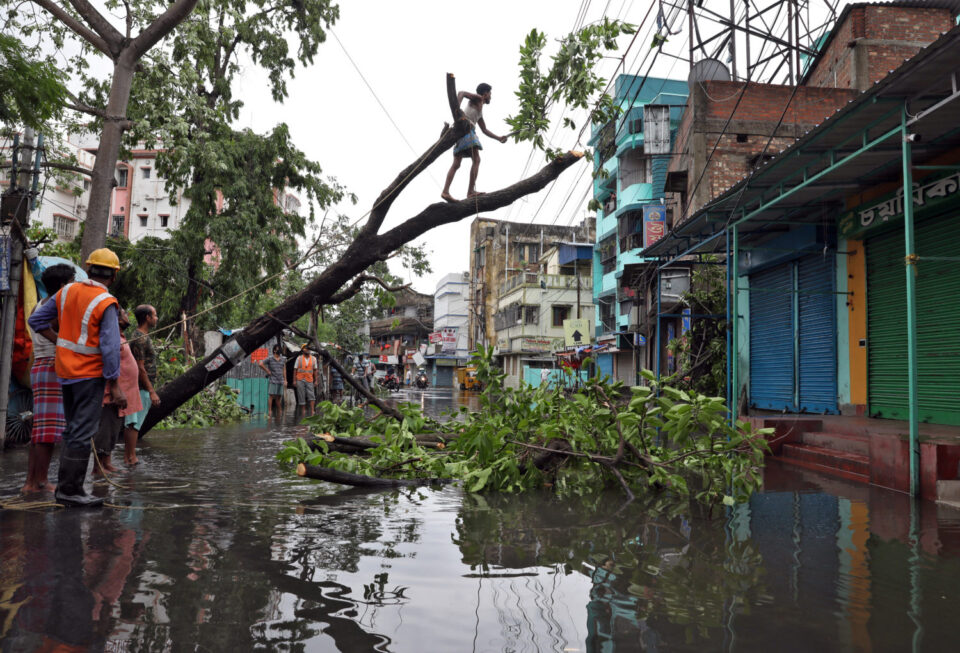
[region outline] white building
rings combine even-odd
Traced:
[[[434,296],[434,312],[433,331],[427,357],[432,377],[432,385],[446,387],[455,385],[454,369],[467,363],[469,359],[468,332],[469,272],[447,274],[438,282]]]
[[[89,175],[78,175],[72,172],[65,172],[52,169],[45,169],[41,175],[37,198],[30,216],[31,223],[38,222],[43,226],[56,232],[60,240],[68,241],[74,239],[79,232],[79,223],[85,219],[89,196],[90,180]],[[95,160],[95,156],[70,140],[52,145],[46,142],[45,147],[48,152],[47,159],[64,160],[75,159],[77,167],[91,170]],[[6,140],[0,154],[5,163],[11,162],[13,148],[11,140]],[[10,181],[10,170],[6,168],[2,177],[2,189],[8,188]],[[20,167],[34,164],[21,162]]]

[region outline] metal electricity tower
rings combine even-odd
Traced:
[[[674,35],[682,31],[684,22],[689,33],[688,58],[692,70],[700,61],[710,65],[723,64],[733,81],[744,80],[760,83],[794,85],[801,79],[810,60],[816,56],[818,45],[836,21],[840,0],[712,0],[658,0],[658,24]]]

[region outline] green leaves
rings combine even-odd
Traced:
[[[710,505],[745,500],[759,485],[766,442],[761,432],[752,432],[747,424],[730,425],[723,400],[653,382],[650,387],[625,388],[622,383],[609,383],[594,377],[577,393],[543,387],[506,388],[502,374],[493,364],[492,349],[483,349],[474,357],[478,376],[484,383],[479,412],[465,415],[465,422],[441,425],[422,415],[417,405],[402,404],[403,423],[381,415],[367,423],[361,410],[321,404],[319,416],[306,420],[315,432],[329,432],[349,437],[379,435],[383,440],[363,458],[337,453],[324,454],[322,465],[373,475],[459,478],[467,492],[517,492],[552,486],[560,494],[588,494],[620,483],[609,469],[615,467],[634,493],[666,492],[676,498],[690,498]],[[460,436],[438,451],[420,446],[413,435],[450,429],[455,424]],[[293,442],[283,451],[287,459],[303,449]],[[578,455],[549,454],[558,448]]]
[[[558,101],[572,108],[591,109],[590,118],[597,124],[605,123],[617,115],[619,109],[604,91],[608,82],[593,71],[605,52],[617,49],[617,36],[633,33],[634,27],[622,22],[605,19],[568,35],[557,42],[557,52],[551,55],[549,68],[544,69],[542,59],[547,43],[546,35],[534,29],[528,34],[520,48],[519,67],[520,82],[516,93],[521,108],[516,115],[507,118],[517,141],[528,141],[540,150],[546,150],[544,136],[550,126],[549,111]],[[564,127],[575,129],[574,121],[568,117],[563,120]]]

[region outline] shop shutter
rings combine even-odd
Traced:
[[[598,374],[602,377],[607,376],[613,377],[613,354],[598,354],[596,358],[597,370]]]
[[[794,349],[792,264],[786,264],[750,275],[749,326],[750,350],[750,405],[756,408],[776,410],[795,410],[794,397]]]
[[[921,258],[918,266],[917,289],[918,372],[919,378],[918,392],[920,420],[924,422],[960,425],[960,324],[958,320],[960,293],[960,267],[953,261],[922,260],[926,257],[954,257],[955,228],[952,219],[941,217],[918,222],[915,232],[917,252]],[[903,231],[896,230],[867,240],[868,390],[869,414],[875,417],[894,419],[908,419],[906,299]]]
[[[438,366],[436,369],[436,387],[451,387],[453,384],[453,378],[454,368],[446,366]]]
[[[799,326],[799,398],[801,411],[813,413],[837,413],[836,330],[835,255],[831,252],[826,255],[819,254],[801,259],[797,264],[799,293],[797,302]]]

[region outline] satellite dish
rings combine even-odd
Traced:
[[[688,85],[692,87],[694,83],[708,81],[731,81],[731,76],[728,67],[717,59],[707,58],[694,63],[688,76]]]

